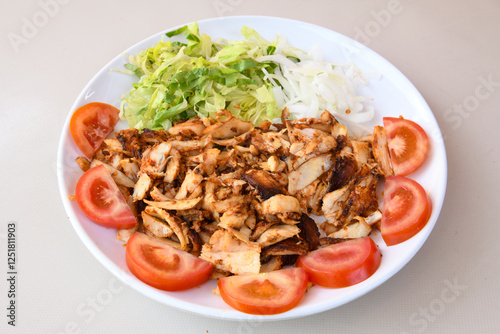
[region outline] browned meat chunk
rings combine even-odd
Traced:
[[[284,194],[284,191],[280,184],[273,178],[272,178],[270,174],[265,171],[252,169],[242,174],[241,177],[257,190],[258,193],[262,200],[266,200],[276,195],[280,194]]]

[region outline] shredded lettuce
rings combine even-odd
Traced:
[[[162,39],[159,43],[129,58],[124,70],[134,74],[140,79],[122,99],[120,116],[128,121],[130,128],[168,129],[174,122],[196,116],[209,117],[223,109],[230,111],[234,116],[258,125],[265,120],[273,121],[279,118],[284,107],[288,107],[295,117],[318,117],[323,110],[328,109],[333,113],[356,114],[362,121],[374,114],[370,111],[361,114],[363,98],[354,93],[361,80],[353,80],[352,76],[361,77],[359,72],[348,66],[346,74],[344,67],[322,61],[317,53],[308,53],[290,46],[283,37],[279,36],[272,42],[265,39],[253,29],[243,25],[241,32],[245,40],[230,41],[223,39],[213,41],[207,34],[200,34],[197,23],[193,23],[166,34],[167,40]]]
[[[272,84],[263,80],[265,73],[273,73],[276,66],[273,62],[259,62],[254,59],[265,55],[276,46],[260,37],[253,29],[244,27],[243,32],[253,41],[225,41],[215,42],[208,36],[199,32],[197,23],[193,23],[166,34],[167,38],[183,34],[186,42],[177,42],[170,40],[161,40],[158,44],[131,57],[125,67],[137,75],[140,79],[122,99],[121,114],[128,122],[131,127],[156,129],[167,129],[176,121],[195,116],[206,117],[211,116],[223,109],[228,110],[237,117],[258,124],[265,120],[271,120],[280,116],[281,110],[277,109],[273,95]]]

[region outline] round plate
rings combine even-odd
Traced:
[[[131,88],[131,84],[136,81],[136,77],[108,70],[122,68],[127,61],[125,55],[119,55],[100,70],[86,86],[76,100],[69,113],[61,135],[58,151],[58,182],[63,203],[72,225],[85,245],[100,262],[122,281],[143,294],[164,304],[202,315],[226,319],[264,320],[287,319],[310,315],[337,307],[361,296],[385,282],[410,261],[426,240],[437,221],[445,195],[447,175],[447,165],[445,149],[439,128],[431,110],[417,90],[405,76],[384,58],[356,41],[333,31],[311,24],[282,18],[244,16],[211,19],[198,22],[201,33],[207,34],[214,39],[221,37],[228,39],[243,39],[239,31],[244,24],[254,29],[269,40],[274,40],[277,34],[285,35],[290,45],[309,51],[314,44],[320,45],[325,60],[340,62],[354,62],[364,73],[373,72],[381,75],[380,79],[371,79],[369,85],[361,89],[360,93],[374,99],[375,117],[367,126],[381,125],[383,116],[397,117],[401,115],[418,123],[426,130],[430,140],[430,149],[424,165],[415,173],[410,176],[422,185],[428,192],[432,201],[433,212],[425,228],[410,240],[396,246],[386,247],[378,231],[371,235],[383,255],[380,267],[372,277],[354,286],[340,289],[327,289],[315,286],[308,291],[300,304],[286,313],[269,316],[251,316],[232,309],[224,303],[221,297],[212,293],[217,281],[211,281],[196,289],[172,293],[161,291],[144,284],[131,274],[125,263],[125,249],[120,241],[116,241],[116,230],[103,228],[90,221],[81,211],[76,202],[68,199],[74,192],[77,181],[82,173],[74,160],[81,155],[70,134],[69,125],[72,113],[81,106],[91,102],[104,102],[119,107],[120,97]],[[168,32],[179,27],[173,27],[148,38],[126,50],[125,54],[133,55],[154,45]],[[126,128],[125,122],[120,121],[117,129]]]

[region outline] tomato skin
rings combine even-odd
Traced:
[[[388,141],[388,145],[394,174],[400,176],[406,176],[414,172],[421,167],[424,162],[428,152],[429,146],[428,136],[421,126],[414,122],[403,118],[383,117],[384,126],[387,131]]]
[[[119,119],[119,110],[113,106],[104,103],[92,102],[77,109],[72,116],[70,123],[70,130],[75,143],[85,156],[91,158],[107,136],[112,132]]]
[[[391,176],[386,178],[383,203],[383,210],[380,230],[385,243],[389,246],[396,245],[409,239],[415,235],[424,228],[432,212],[432,204],[423,187],[415,181],[404,177],[396,176]]]
[[[126,254],[126,262],[129,269],[133,275],[143,282],[158,289],[166,291],[180,291],[190,289],[204,283],[209,279],[213,269],[212,264],[189,253],[175,248],[166,244],[161,241],[141,233],[137,232],[127,241]]]
[[[123,229],[128,229],[134,227],[137,222],[135,216],[125,200],[118,187],[105,167],[101,165],[90,169],[82,175],[76,185],[75,194],[78,205],[86,216],[97,224],[110,228]]]
[[[301,255],[296,262],[296,266],[304,268],[311,283],[328,288],[341,288],[350,286],[362,282],[372,275],[379,267],[381,260],[381,255],[377,246],[370,237],[356,239],[347,241],[321,248],[306,255]]]
[[[218,285],[221,296],[228,305],[237,310],[244,313],[259,315],[270,315],[282,313],[290,310],[300,303],[305,293],[308,283],[305,271],[301,268],[287,268],[263,274],[243,275],[226,277],[219,279]]]

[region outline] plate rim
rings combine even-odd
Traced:
[[[436,202],[432,214],[435,218],[430,228],[419,232],[421,241],[397,266],[393,266],[387,274],[371,284],[364,286],[339,302],[331,304],[312,305],[299,314],[292,310],[282,314],[262,316],[253,316],[233,310],[227,312],[189,302],[164,294],[128,275],[102,252],[83,228],[74,213],[66,193],[66,182],[63,171],[64,149],[68,135],[71,116],[85,97],[92,85],[102,73],[107,71],[111,64],[122,57],[128,51],[153,39],[159,40],[165,33],[191,23],[196,22],[200,25],[210,24],[232,20],[241,20],[241,25],[245,24],[244,20],[266,20],[276,22],[280,21],[292,24],[301,24],[335,37],[359,49],[370,53],[376,60],[392,70],[405,84],[413,96],[417,98],[419,104],[428,110],[431,119],[441,134],[437,121],[431,109],[421,94],[409,79],[395,66],[375,51],[355,40],[336,31],[308,22],[281,17],[253,15],[240,15],[236,16],[215,17],[186,23],[169,28],[153,34],[135,43],[106,63],[86,84],[72,105],[65,120],[58,143],[57,162],[57,171],[58,187],[64,208],[75,231],[86,247],[98,261],[116,277],[130,287],[144,295],[162,304],[197,315],[226,320],[267,321],[284,320],[308,316],[330,310],[352,301],[375,289],[396,275],[401,269],[407,265],[427,240],[438,220],[444,201],[446,193],[448,168],[447,163],[446,148],[443,140],[433,145],[439,144],[444,156],[443,163],[442,194],[441,198],[432,198]]]

